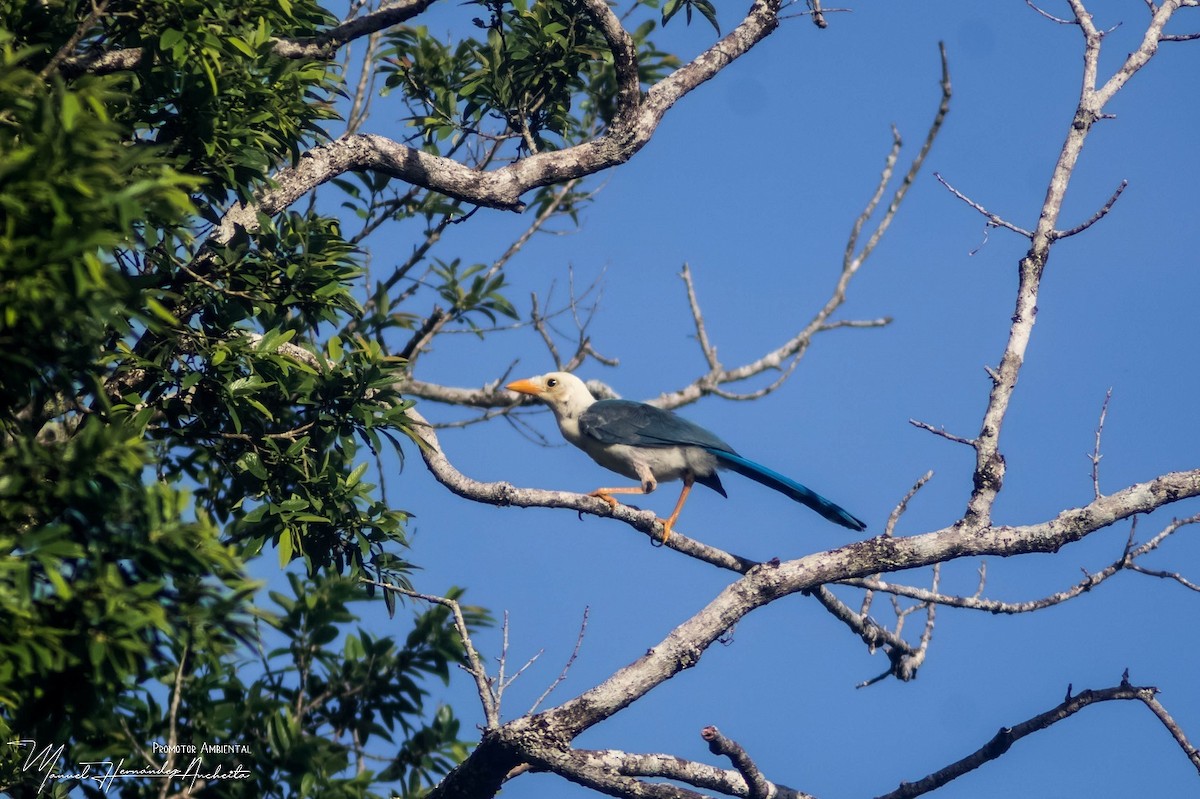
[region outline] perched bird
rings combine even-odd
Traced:
[[[639,402],[612,399],[596,400],[582,380],[570,373],[555,372],[514,382],[506,386],[509,390],[538,397],[552,409],[564,438],[587,453],[598,465],[640,482],[639,486],[599,488],[590,493],[615,507],[619,504],[612,494],[647,494],[653,492],[660,481],[683,480],[683,489],[669,518],[659,520],[664,526],[663,543],[669,537],[695,481],[727,496],[716,471],[727,468],[780,492],[816,511],[828,520],[856,531],[865,530],[865,523],[803,485],[742,456],[714,434],[672,412]]]

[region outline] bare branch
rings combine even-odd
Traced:
[[[186,664],[190,651],[190,644],[185,642],[176,671],[172,693],[168,721],[168,755],[162,766],[162,770],[169,773],[173,769],[177,758],[178,726],[178,712],[182,698],[182,690],[183,680]],[[159,792],[159,799],[165,799],[171,784],[171,780],[164,780]]]
[[[754,361],[732,369],[720,368],[715,349],[703,331],[702,317],[690,278],[690,269],[686,281],[693,318],[702,337],[701,346],[709,366],[709,372],[683,389],[661,395],[649,402],[660,407],[677,408],[695,401],[708,394],[717,394],[732,399],[756,398],[774,390],[787,378],[817,333],[842,327],[873,327],[888,324],[891,320],[876,320],[853,323],[830,323],[830,318],[845,302],[849,284],[886,232],[927,156],[948,112],[951,88],[945,51],[941,46],[942,92],[939,107],[922,146],[893,195],[882,217],[861,251],[855,254],[863,227],[875,211],[893,177],[901,143],[898,132],[893,127],[893,141],[880,179],[862,214],[856,219],[849,238],[839,278],[830,298],[801,331],[780,346]],[[719,386],[749,379],[769,370],[779,369],[790,360],[786,374],[764,389],[744,394],[724,393],[718,390]]]
[[[445,597],[420,593],[395,584],[360,578],[361,582],[411,598],[446,607],[451,613],[462,644],[467,663],[466,670],[474,679],[484,712],[487,729],[496,729],[500,725],[498,698],[493,689],[477,652],[471,640],[469,629],[462,612],[461,605],[455,600]]]
[[[824,12],[821,6],[821,0],[807,0],[814,25],[821,29],[827,28],[828,23],[824,16]]]
[[[914,498],[916,494],[933,476],[933,471],[929,470],[919,478],[901,500],[894,508],[890,514],[885,524],[884,536],[889,537],[893,535],[895,526],[900,518],[907,509],[909,503]]]
[[[689,305],[696,331],[698,341],[703,354],[709,365],[711,374],[717,374],[721,368],[715,349],[710,343],[704,321],[703,315],[699,305],[689,265],[685,263],[680,274],[680,278],[684,281]]]
[[[373,89],[377,73],[374,61],[381,39],[381,33],[377,31],[367,36],[367,47],[360,66],[359,77],[352,97],[350,109],[346,114],[346,127],[344,133],[348,135],[357,133],[367,119],[371,101],[374,95]],[[350,51],[347,47],[346,54],[347,62],[343,68],[348,69]]]
[[[944,42],[938,42],[941,67],[941,97],[937,111],[921,147],[893,196],[882,218],[860,253],[853,259],[856,269],[867,259],[891,224],[903,200],[914,181],[931,149],[948,113],[952,92],[947,56]],[[893,128],[896,143],[899,144],[899,133]],[[849,269],[848,263],[844,268]]]
[[[281,38],[276,40],[271,50],[274,54],[284,58],[326,60],[334,58],[339,49],[355,39],[371,35],[404,22],[424,12],[435,0],[391,0],[373,12],[360,16],[354,16],[312,38]],[[88,72],[100,74],[136,68],[145,54],[141,47],[107,51],[99,54],[85,53],[62,59],[62,65],[69,74],[76,75]]]
[[[371,35],[407,21],[425,11],[435,0],[392,0],[383,4],[375,11],[349,19],[309,40],[281,39],[275,43],[273,50],[277,55],[288,58],[330,59],[344,45],[358,38]]]
[[[501,654],[498,660],[498,672],[494,683],[495,687],[494,692],[497,708],[500,708],[504,692],[543,654],[544,650],[539,650],[533,655],[511,676],[506,675],[509,640],[509,615],[505,610],[502,628],[502,647]]]
[[[1117,687],[1084,691],[1075,697],[1071,697],[1054,708],[1013,726],[1001,728],[990,741],[970,755],[942,769],[914,782],[904,782],[895,790],[876,799],[911,799],[937,789],[960,777],[1005,754],[1014,743],[1038,731],[1043,730],[1093,704],[1109,701],[1128,700],[1142,701],[1148,707],[1158,689],[1151,687],[1135,687],[1125,683]],[[1192,747],[1189,757],[1194,758],[1195,751]]]
[[[1030,249],[1019,265],[1019,286],[1008,339],[995,375],[978,437],[975,441],[976,463],[973,475],[973,490],[963,519],[969,524],[989,524],[992,506],[1004,482],[1005,463],[999,449],[1000,435],[1031,337],[1037,312],[1040,283],[1055,237],[1055,225],[1061,213],[1064,197],[1090,129],[1103,115],[1103,107],[1154,54],[1163,28],[1179,6],[1179,0],[1169,0],[1155,12],[1139,48],[1129,55],[1119,69],[1099,90],[1095,89],[1103,34],[1095,28],[1081,0],[1068,0],[1085,38],[1083,81],[1076,112],[1048,183],[1048,190],[1032,235]]]
[[[575,645],[560,674],[535,701],[527,713],[532,715],[541,704],[567,676],[578,655],[586,632],[590,608],[585,607],[580,627]]]
[[[1078,24],[1073,20],[1067,20],[1050,14],[1033,3],[1032,0],[1026,0],[1026,5],[1043,17],[1055,23],[1066,25],[1071,25]]]
[[[1070,237],[1082,232],[1089,228],[1109,213],[1125,189],[1128,185],[1128,180],[1122,180],[1118,187],[1103,206],[1089,219],[1083,223],[1066,231],[1057,231],[1053,234],[1055,239],[1061,239]]]
[[[1134,547],[1133,536],[1136,525],[1132,526],[1130,538],[1120,558],[1098,572],[1084,572],[1085,578],[1066,589],[1035,600],[1020,602],[1008,602],[983,598],[982,593],[985,581],[986,567],[981,563],[979,587],[975,595],[967,597],[941,594],[933,590],[889,583],[877,577],[847,579],[838,583],[865,589],[872,592],[877,591],[944,606],[983,611],[995,614],[1015,614],[1033,612],[1065,602],[1088,592],[1121,571],[1127,570],[1175,581],[1192,590],[1200,590],[1198,586],[1177,573],[1149,570],[1137,564],[1137,560],[1155,549],[1168,537],[1186,525],[1200,523],[1200,514],[1186,518],[1174,520],[1159,533],[1144,544]]]
[[[757,0],[742,23],[708,50],[667,76],[642,97],[637,77],[636,48],[604,0],[585,0],[584,6],[602,32],[612,52],[619,85],[616,110],[608,131],[600,137],[560,150],[539,153],[484,173],[450,158],[434,155],[378,135],[356,134],[310,149],[298,165],[281,170],[251,204],[238,203],[228,212],[209,241],[217,247],[230,242],[238,229],[257,230],[259,213],[270,216],[287,207],[318,186],[346,172],[357,170],[377,171],[471,204],[516,211],[525,209],[520,196],[532,189],[589,175],[626,162],[650,140],[663,116],[677,101],[750,50],[777,27],[778,0]]]
[[[708,744],[711,753],[727,757],[742,776],[749,788],[749,799],[768,799],[771,787],[757,766],[741,745],[721,734],[716,726],[707,726],[701,732],[701,736]]]
[[[1099,465],[1102,458],[1100,451],[1102,434],[1108,408],[1112,395],[1111,386],[1107,391],[1103,402],[1095,432],[1095,440],[1093,452],[1088,456],[1091,463],[1091,474],[1095,498],[1099,498],[1101,494],[1099,484]]]
[[[915,419],[909,419],[909,424],[956,443],[962,444],[973,447],[977,444],[974,439],[967,439],[950,433],[943,428],[936,428],[929,424]]]
[[[897,634],[882,627],[865,613],[855,613],[832,593],[826,586],[819,586],[810,592],[834,617],[841,621],[862,639],[872,654],[881,645],[904,655],[914,654],[915,650],[908,642]]]
[[[1018,233],[1027,238],[1032,238],[1033,233],[1003,219],[968,197],[954,187],[937,172],[933,175],[939,182],[956,197],[967,204],[987,218],[989,227],[1001,227]]]
[[[610,753],[601,757],[573,750],[559,751],[546,747],[540,747],[536,758],[540,767],[554,772],[573,782],[601,793],[621,799],[706,799],[703,795],[679,786],[663,783],[642,781],[623,775],[619,769],[619,765],[626,755],[622,753]]]
[[[1162,704],[1156,698],[1157,691],[1152,691],[1139,694],[1138,698],[1150,709],[1172,736],[1196,769],[1200,774],[1200,752],[1188,739],[1182,729]]]

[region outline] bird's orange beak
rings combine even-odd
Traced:
[[[539,395],[544,392],[544,388],[530,379],[521,379],[508,384],[505,387],[509,390],[525,394],[534,395]]]

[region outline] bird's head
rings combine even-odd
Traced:
[[[515,381],[506,385],[509,390],[537,397],[551,407],[556,413],[575,416],[594,402],[594,398],[584,382],[573,374],[565,372],[552,372],[543,375]]]

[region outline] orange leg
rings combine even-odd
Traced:
[[[694,483],[694,479],[690,477],[685,477],[683,488],[673,511],[667,519],[658,518],[657,520],[663,525],[664,531],[661,543],[665,545],[679,516]],[[599,488],[588,495],[602,499],[615,508],[620,504],[611,494],[645,494],[650,492],[640,486],[627,486],[625,487],[613,487]]]
[[[648,492],[640,486],[635,487],[629,486],[624,487],[613,487],[599,488],[589,493],[588,496],[600,498],[606,501],[614,508],[620,503],[610,495],[615,494],[644,494]]]
[[[669,537],[685,503],[694,482],[690,477],[685,477],[683,487],[678,500],[670,516],[666,519],[658,519],[663,524],[664,530],[662,542],[664,546]]]

